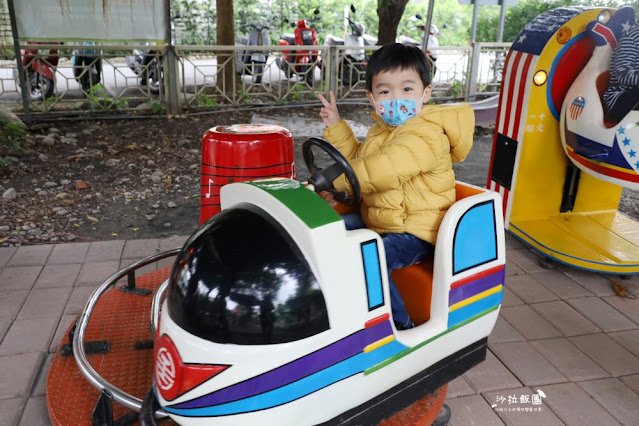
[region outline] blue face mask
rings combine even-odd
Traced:
[[[415,100],[411,99],[396,99],[377,102],[373,99],[374,107],[379,116],[390,126],[395,127],[402,125],[406,120],[417,115],[417,106]],[[423,101],[424,95],[422,95],[422,103]]]

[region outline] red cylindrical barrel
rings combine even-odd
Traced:
[[[229,126],[218,126],[210,129],[203,135],[202,146],[201,199],[200,224],[204,222],[220,211],[220,188],[227,183],[273,177],[279,177],[296,178],[293,137],[289,131],[281,126],[260,124],[240,124]]]

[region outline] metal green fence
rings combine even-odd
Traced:
[[[76,44],[21,44],[25,87],[20,86],[14,48],[5,39],[0,40],[0,105],[19,114],[25,114],[23,94],[31,116],[120,113],[171,114],[238,105],[270,105],[317,102],[316,93],[333,90],[340,101],[366,101],[364,84],[366,59],[378,46],[367,47],[362,53],[361,48],[345,46],[312,46],[317,54],[307,55],[308,46],[251,46],[251,51],[266,58],[266,62],[251,62],[251,56],[244,54],[243,46],[187,46],[107,45],[91,46],[92,52],[88,61],[73,64],[74,51],[90,48]],[[501,71],[510,43],[478,43],[468,47],[438,47],[436,69],[433,80],[433,101],[461,100],[497,94],[501,83]],[[49,82],[37,68],[41,65],[52,70],[54,78]],[[99,74],[91,73],[90,67],[100,63]]]

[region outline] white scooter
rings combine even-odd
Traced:
[[[439,42],[437,36],[441,35],[440,29],[435,25],[431,23],[426,53],[432,62],[432,74],[435,75],[436,69],[436,63],[438,56],[437,48],[439,47]],[[422,48],[423,43],[407,35],[400,35],[397,42],[407,45]],[[425,31],[426,25],[423,18],[419,13],[414,16],[417,20],[422,22],[418,27],[421,31]],[[446,29],[446,24],[442,27]]]
[[[265,23],[261,22],[248,22],[245,26],[249,28],[248,36],[239,35],[236,40],[235,46],[245,46],[245,49],[237,49],[236,62],[236,70],[238,74],[243,75],[247,74],[252,75],[255,83],[261,83],[269,52],[267,50],[251,49],[251,46],[271,46],[269,34],[270,27]]]
[[[368,56],[366,53],[365,46],[372,46],[377,43],[377,39],[369,35],[365,35],[365,29],[364,25],[352,19],[350,15],[346,17],[352,32],[345,34],[345,40],[330,34],[325,38],[325,45],[332,46],[342,46],[353,47],[344,51],[344,55],[340,63],[340,70],[338,74],[342,84],[353,86],[359,81],[363,81],[363,76],[365,72]],[[356,14],[356,9],[352,4],[350,7],[352,14]]]

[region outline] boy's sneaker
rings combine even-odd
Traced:
[[[403,324],[395,323],[395,326],[397,330],[405,330],[410,329],[415,327],[414,323],[411,321],[410,320],[408,324]]]

